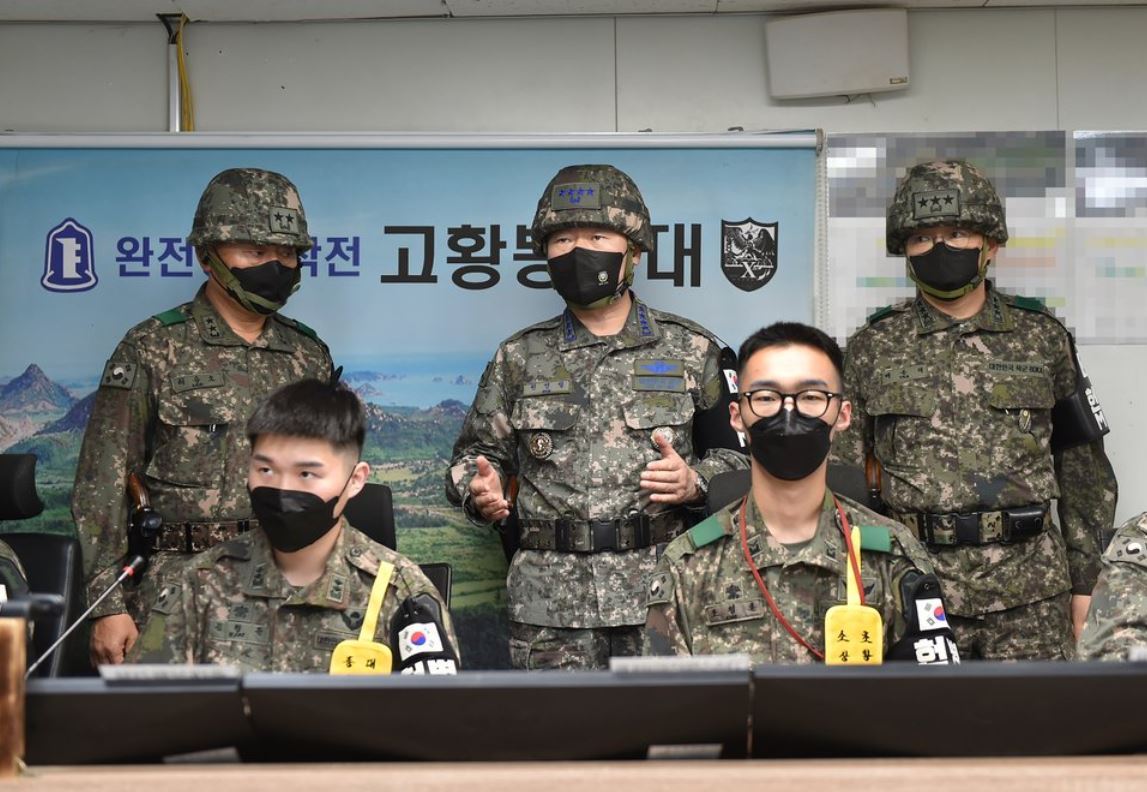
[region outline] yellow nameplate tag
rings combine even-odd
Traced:
[[[386,645],[372,640],[375,634],[386,590],[394,570],[394,566],[386,562],[380,562],[358,639],[348,639],[337,644],[332,654],[329,670],[330,675],[359,675],[390,674],[392,667],[392,650]]]
[[[838,605],[829,609],[825,618],[825,665],[882,664],[883,635],[881,614],[873,608],[865,605]]]
[[[852,562],[846,558],[847,604],[834,606],[827,611],[825,619],[825,665],[882,665],[883,637],[882,617],[879,611],[869,606],[860,604],[860,582],[856,578]],[[861,544],[859,528],[851,528],[852,548],[859,548]],[[856,568],[860,566],[859,550],[856,550]]]
[[[390,674],[392,667],[392,653],[389,647],[380,643],[355,639],[341,641],[335,648],[332,655],[329,673],[333,675],[359,675]]]

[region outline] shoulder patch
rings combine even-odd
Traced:
[[[189,319],[186,315],[180,308],[173,308],[158,314],[154,315],[154,319],[158,320],[162,325],[166,327],[184,323]]]
[[[137,363],[120,362],[113,359],[106,363],[100,381],[100,387],[106,387],[124,389],[131,389],[137,373]]]
[[[160,614],[169,615],[174,612],[180,601],[182,596],[182,584],[174,582],[166,582],[161,588],[157,595],[152,607],[153,611]]]
[[[1103,555],[1105,561],[1130,564],[1147,567],[1147,537],[1138,531],[1128,531],[1122,528],[1116,535]]]
[[[725,536],[726,532],[724,527],[714,514],[693,527],[687,533],[695,550],[715,542]]]
[[[861,549],[875,552],[890,553],[892,549],[892,540],[891,531],[888,527],[872,525],[860,525]]]
[[[313,340],[319,341],[319,337],[316,331],[301,321],[293,320],[295,328]]]
[[[668,604],[673,601],[674,587],[672,577],[668,572],[659,570],[650,578],[647,591],[646,605]]]
[[[1027,297],[1015,295],[1009,295],[1009,303],[1014,306],[1025,310],[1043,313],[1047,313],[1048,309],[1043,299]]]
[[[533,332],[548,330],[556,328],[561,325],[562,315],[560,314],[545,320],[541,321],[523,328],[514,333],[508,337],[499,345],[500,347],[510,342],[515,341]]]
[[[201,555],[200,558],[209,561],[209,566],[213,563],[215,559],[226,557],[230,557],[242,560],[249,560],[252,554],[250,544],[243,537],[239,537],[219,544],[215,553]],[[213,555],[213,559],[208,557]]]

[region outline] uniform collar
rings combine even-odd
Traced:
[[[769,535],[750,491],[746,510],[747,538],[750,552],[758,569],[774,566],[789,567],[797,564],[819,567],[838,575],[844,572],[843,560],[847,557],[847,551],[840,528],[831,491],[826,488],[825,496],[816,531],[812,539],[797,551],[792,552]],[[734,530],[738,543],[740,534],[739,508],[734,508]]]
[[[1014,321],[1010,313],[1010,308],[989,279],[986,283],[986,298],[984,306],[976,315],[964,320],[954,318],[937,309],[918,292],[912,308],[915,317],[917,334],[924,335],[959,325],[969,326],[979,330],[990,332],[1008,332],[1014,329]]]
[[[261,530],[252,531],[252,547],[251,562],[242,584],[242,591],[246,596],[283,599],[285,605],[307,605],[335,610],[345,610],[348,606],[353,571],[348,562],[351,550],[355,548],[355,538],[344,518],[340,518],[342,530],[327,560],[323,574],[308,586],[297,588],[288,583],[275,563],[272,548]]]
[[[589,345],[611,343],[620,348],[631,348],[654,343],[661,338],[662,333],[652,311],[630,291],[631,305],[625,324],[619,333],[614,336],[596,336],[586,329],[569,308],[565,309],[559,319],[559,331],[561,335],[559,349],[563,351]]]
[[[218,312],[206,295],[206,283],[200,288],[191,304],[191,318],[195,323],[202,339],[207,344],[223,346],[245,346],[270,349],[276,351],[292,352],[296,346],[285,330],[277,315],[269,316],[258,338],[250,344],[236,334]]]

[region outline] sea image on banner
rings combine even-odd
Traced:
[[[102,371],[116,344],[133,325],[192,298],[205,277],[185,241],[199,194],[214,173],[231,166],[264,167],[288,175],[299,187],[315,247],[301,258],[302,286],[283,311],[316,329],[366,407],[368,428],[364,458],[373,468],[372,478],[393,490],[399,550],[417,563],[448,562],[453,568],[452,603],[466,669],[508,665],[504,583],[507,565],[496,531],[472,525],[444,496],[445,469],[482,372],[500,341],[523,327],[558,314],[564,306],[549,286],[544,261],[532,253],[528,229],[539,192],[554,172],[570,163],[608,161],[627,171],[641,186],[654,217],[657,247],[643,256],[634,289],[649,304],[700,321],[734,347],[766,317],[812,320],[815,158],[811,150],[758,149],[670,150],[40,150],[0,149],[0,322],[6,338],[20,340],[0,346],[0,451],[36,454],[37,486],[46,508],[40,517],[0,529],[73,534],[70,499],[80,445]],[[786,227],[777,255],[786,262],[768,284],[749,295],[721,275],[722,218],[765,217]]]

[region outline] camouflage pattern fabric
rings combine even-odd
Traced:
[[[1032,660],[1052,660],[1063,661],[1075,659],[1076,643],[1070,616],[1070,593],[1065,592],[1048,599],[1006,610],[972,617],[950,615],[949,620],[964,660],[985,659],[1009,661]]]
[[[4,586],[6,594],[9,598],[16,596],[27,594],[29,590],[26,573],[15,551],[6,543],[0,540],[0,585]]]
[[[233,332],[206,298],[202,287],[192,302],[140,323],[126,334],[107,363],[92,408],[79,458],[71,508],[82,549],[89,597],[93,599],[114,580],[127,547],[128,506],[125,483],[129,472],[142,472],[154,507],[167,523],[234,521],[253,517],[246,488],[249,449],[244,425],[255,407],[281,386],[308,377],[329,378],[332,363],[325,345],[306,328],[278,314],[269,317],[259,339],[249,344]],[[97,609],[94,618],[126,611],[124,595],[117,590]],[[129,596],[137,620],[146,613],[146,605]],[[165,563],[161,552],[152,558],[151,576]]]
[[[648,587],[644,650],[649,655],[747,653],[755,663],[814,663],[818,659],[794,639],[773,614],[746,562],[740,537],[740,499],[669,544]],[[848,551],[831,498],[827,498],[814,537],[807,543],[788,547],[770,535],[751,496],[746,508],[747,540],[752,557],[781,613],[803,639],[822,653],[825,647],[824,623],[827,610],[846,601]],[[911,630],[917,605],[901,601],[900,582],[908,572],[932,573],[928,555],[907,529],[841,496],[837,497],[851,525],[881,528],[889,540],[883,549],[862,547],[860,564],[866,602],[880,612],[884,625],[883,645],[885,654]],[[948,632],[938,625],[937,634]]]
[[[577,165],[564,168],[557,173],[547,186],[538,203],[532,227],[532,241],[535,254],[544,256],[546,239],[556,231],[573,227],[593,226],[611,229],[624,235],[641,250],[648,251],[654,247],[654,238],[648,209],[638,188],[628,175],[611,165]]]
[[[652,504],[638,485],[644,465],[661,457],[652,437],[655,430],[671,429],[675,451],[706,480],[721,471],[747,466],[744,454],[718,448],[699,461],[694,452],[691,423],[696,412],[710,408],[722,398],[719,341],[696,323],[650,308],[635,298],[624,328],[616,336],[594,337],[570,311],[524,330],[502,343],[484,374],[454,450],[446,478],[446,495],[453,504],[464,503],[478,455],[485,455],[504,480],[518,476],[517,510],[521,519],[613,520],[637,513],[658,514],[678,532],[688,525],[687,509]],[[655,547],[623,552],[577,553],[521,549],[512,560],[507,585],[510,620],[532,625],[579,629],[643,624],[645,582],[655,566]]]
[[[414,563],[343,523],[342,529],[320,579],[302,588],[291,586],[279,571],[264,533],[260,529],[219,545],[189,561],[179,574],[167,576],[139,640],[128,657],[129,662],[162,663],[206,663],[237,666],[248,671],[293,672],[328,672],[333,648],[343,640],[358,639],[380,560],[395,566],[383,603],[374,640],[390,646],[391,625],[402,602],[415,595],[428,594],[437,601],[444,615],[446,635],[454,648],[459,647],[449,614],[439,592]],[[397,667],[399,647],[391,646]]]
[[[640,656],[642,648],[642,628],[635,626],[587,629],[570,629],[535,626],[511,621],[510,651],[512,668],[528,670],[598,670],[608,668],[610,657]]]
[[[1080,660],[1127,660],[1131,648],[1147,646],[1147,511],[1128,521],[1119,528],[1103,556],[1103,567],[1096,585],[1086,623],[1078,644],[1078,654]]]
[[[974,166],[964,161],[950,160],[916,164],[900,183],[888,211],[886,227],[886,245],[890,255],[904,254],[904,244],[911,235],[922,228],[949,225],[978,231],[988,239],[1001,244],[1007,241],[1008,235],[1003,205],[992,183]]]
[[[1044,600],[1065,592],[1089,594],[1099,572],[1100,534],[1113,521],[1117,490],[1114,474],[1100,441],[1051,455],[1052,405],[1075,391],[1076,379],[1068,333],[1058,321],[1031,301],[1000,294],[987,282],[987,302],[979,314],[966,320],[953,320],[920,297],[877,313],[847,342],[844,389],[853,406],[853,425],[833,441],[836,458],[863,467],[866,453],[872,450],[886,472],[884,498],[892,513],[958,513],[998,510],[1057,501],[1060,530],[1049,524],[1041,535],[1011,543],[929,547],[952,614],[978,616]]]
[[[292,246],[301,251],[308,250],[312,246],[305,215],[297,189],[287,178],[275,172],[250,168],[238,168],[223,171],[215,176],[204,190],[195,213],[192,230],[187,239],[191,246],[200,246],[211,243],[244,241]]]

